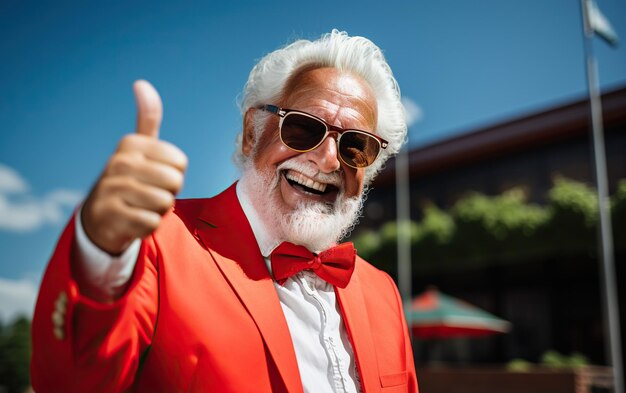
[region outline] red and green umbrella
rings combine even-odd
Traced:
[[[475,337],[508,332],[511,326],[510,322],[497,317],[466,302],[444,294],[440,292],[435,288],[430,288],[412,300],[410,309],[407,315],[408,323],[414,336],[420,338],[441,338],[464,337]]]

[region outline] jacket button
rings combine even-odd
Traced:
[[[53,325],[53,333],[55,337],[59,340],[63,340],[65,336],[64,333],[64,323],[67,306],[67,295],[63,290],[57,298],[55,302],[55,309],[53,312],[51,317]]]
[[[63,329],[58,327],[54,327],[53,332],[55,337],[59,340],[63,340],[64,338],[64,334]]]

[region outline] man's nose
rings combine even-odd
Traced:
[[[309,160],[317,165],[321,172],[326,173],[331,173],[340,169],[340,164],[338,154],[338,147],[335,139],[335,135],[332,134],[327,136],[323,142],[315,149],[307,153],[309,156]]]

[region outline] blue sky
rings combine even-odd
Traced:
[[[309,2],[259,1],[222,2],[108,1],[104,2],[3,0],[0,4],[0,317],[9,318],[19,310],[31,310],[38,283],[58,236],[73,209],[94,182],[120,137],[134,129],[135,108],[130,84],[141,77],[154,83],[165,103],[161,137],[178,145],[189,156],[190,164],[182,197],[200,197],[216,194],[238,178],[231,158],[241,118],[235,101],[256,58],[297,38],[314,38],[334,28],[370,38],[383,49],[406,98],[415,104],[420,116],[410,131],[410,146],[424,145],[471,129],[583,97],[585,92],[580,6],[577,0],[384,1],[324,1]],[[599,74],[603,90],[626,85],[626,47],[613,49],[596,39],[593,46],[599,62]],[[597,0],[622,40],[626,40],[626,4],[621,0]]]

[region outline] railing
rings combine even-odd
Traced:
[[[509,371],[503,368],[451,368],[443,367],[418,367],[417,373],[420,391],[428,393],[582,393],[591,393],[610,392],[612,388],[612,372],[610,367],[594,366],[587,366],[576,369],[553,369],[538,367],[529,371],[519,372]]]

